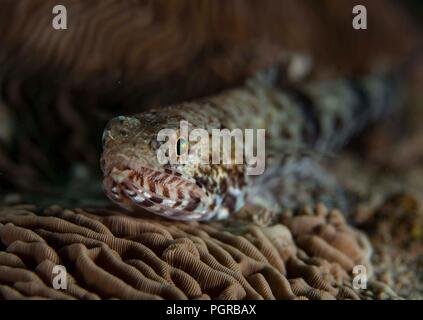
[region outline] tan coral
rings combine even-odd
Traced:
[[[315,212],[309,210],[302,210],[299,214],[289,218],[282,217],[282,222],[286,224],[290,229],[297,245],[310,255],[321,257],[331,262],[339,263],[346,271],[351,271],[355,265],[365,265],[369,272],[370,270],[369,258],[372,250],[370,245],[365,236],[360,232],[347,225],[341,212],[336,209],[329,211],[323,206],[319,204],[316,208]]]
[[[354,263],[367,263],[366,256],[355,235],[356,231],[346,225],[336,212],[329,212],[322,207],[309,211],[307,215],[294,215],[283,222],[268,227],[240,221],[213,222],[208,224],[195,222],[187,223],[163,220],[128,217],[119,212],[104,210],[63,209],[55,205],[40,213],[35,208],[7,207],[0,209],[0,235],[2,250],[0,254],[0,294],[2,298],[96,299],[103,298],[138,299],[350,299],[383,297],[396,298],[395,294],[387,289],[368,293],[352,289],[351,268]],[[52,289],[53,267],[58,264],[64,265],[67,270],[68,287],[65,291]]]

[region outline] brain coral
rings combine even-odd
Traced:
[[[155,219],[130,217],[116,211],[95,209],[64,209],[54,206],[41,211],[29,205],[0,207],[0,297],[4,299],[30,298],[78,299],[335,299],[398,298],[388,286],[370,278],[367,290],[355,290],[352,285],[352,269],[355,264],[362,264],[370,267],[369,260],[370,248],[364,236],[346,224],[340,212],[318,205],[314,210],[306,209],[271,225],[265,225],[239,220],[232,220],[207,224],[195,222],[186,223]],[[68,277],[67,290],[56,290],[52,288],[53,268],[56,264],[65,265]]]

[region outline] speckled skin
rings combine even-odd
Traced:
[[[336,80],[324,82],[302,84],[298,82],[280,81],[273,77],[261,75],[249,80],[244,87],[237,88],[200,100],[166,107],[130,116],[118,117],[111,120],[104,132],[103,140],[104,150],[101,160],[104,177],[104,190],[113,201],[128,209],[142,207],[156,214],[179,220],[202,220],[214,217],[223,218],[244,206],[251,185],[257,189],[267,177],[286,173],[293,170],[274,170],[278,168],[298,167],[300,172],[305,166],[303,159],[310,163],[310,153],[322,153],[336,151],[357,131],[370,121],[376,119],[393,104],[394,82],[385,74],[375,74],[359,80]],[[157,140],[158,131],[165,128],[179,130],[180,120],[187,120],[191,128],[204,128],[211,134],[211,129],[266,129],[266,170],[262,177],[247,176],[245,165],[200,164],[196,163],[162,165],[158,162],[156,153],[161,144]]]

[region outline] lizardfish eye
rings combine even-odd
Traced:
[[[185,139],[180,137],[177,141],[176,146],[176,152],[177,156],[181,156],[183,154],[188,150],[188,141]]]

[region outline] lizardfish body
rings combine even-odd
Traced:
[[[291,156],[295,156],[307,149],[319,152],[333,152],[343,146],[353,134],[364,127],[367,123],[380,117],[392,103],[394,92],[394,81],[384,74],[375,74],[359,80],[339,80],[287,85],[277,85],[264,81],[251,81],[243,87],[232,89],[204,99],[161,108],[129,116],[120,116],[111,120],[104,131],[103,140],[102,169],[104,173],[104,190],[110,199],[127,209],[142,208],[159,215],[178,220],[205,220],[213,217],[224,218],[244,205],[250,186],[260,180],[247,172],[248,163],[212,163],[211,158],[208,163],[187,160],[183,163],[162,163],[158,158],[158,152],[166,141],[159,141],[158,135],[161,130],[172,130],[176,133],[175,146],[177,153],[195,149],[196,144],[177,137],[182,136],[181,120],[188,124],[189,130],[202,129],[209,133],[211,142],[213,129],[226,130],[265,130],[265,173],[276,166],[283,166]],[[260,140],[256,140],[255,152]]]

